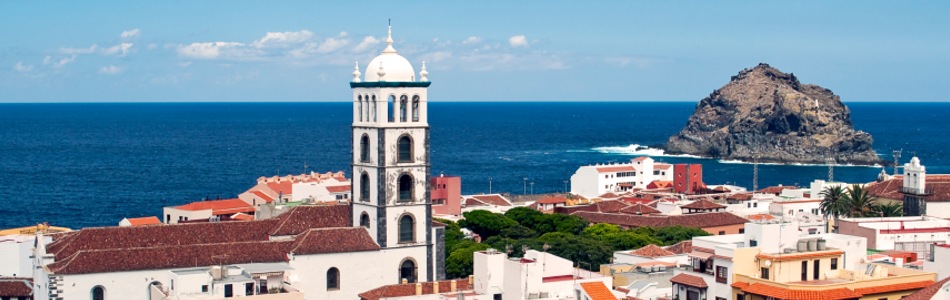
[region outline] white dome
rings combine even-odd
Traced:
[[[396,51],[393,47],[391,26],[388,31],[387,46],[380,55],[371,60],[367,66],[363,81],[366,82],[376,82],[380,81],[391,82],[415,82],[415,72],[410,62]]]

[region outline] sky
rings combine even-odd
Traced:
[[[354,62],[367,63],[385,47],[387,20],[391,19],[396,50],[412,62],[418,72],[424,60],[430,75],[429,101],[697,101],[728,82],[731,75],[762,62],[795,75],[803,82],[828,87],[846,101],[950,101],[950,1],[885,2],[879,1],[475,1],[322,1],[40,1],[0,0],[0,102],[244,102],[349,101]]]

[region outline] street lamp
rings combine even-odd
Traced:
[[[565,193],[569,192],[567,184],[568,184],[568,180],[565,180],[563,181],[564,185],[564,191]]]
[[[489,177],[489,194],[493,193],[492,192],[492,177]]]
[[[523,180],[523,195],[527,194],[527,177],[524,177]]]
[[[534,181],[530,182],[531,189],[531,193],[533,196],[534,192],[533,194],[533,188],[534,182],[532,182]]]

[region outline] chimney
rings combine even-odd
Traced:
[[[417,282],[415,285],[416,296],[417,295],[422,295],[422,291],[423,291],[422,287],[422,283],[421,282]]]
[[[469,275],[468,280],[468,284],[471,286],[475,285],[474,284],[474,275]]]
[[[433,283],[433,294],[439,294],[439,284],[441,284],[437,281],[436,281],[434,282]]]
[[[450,291],[452,292],[456,292],[457,290],[457,281],[454,279],[450,281]]]

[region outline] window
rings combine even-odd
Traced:
[[[327,271],[327,290],[338,290],[340,287],[339,269],[332,267]]]
[[[245,283],[245,295],[249,296],[254,294],[254,284],[251,282],[247,282],[249,283]]]
[[[227,298],[233,297],[233,285],[231,284],[225,284],[224,287],[224,297]]]
[[[208,291],[208,287],[210,286],[206,285],[202,285],[201,288],[201,292],[203,293],[207,293]]]
[[[762,268],[761,269],[761,279],[769,280],[769,269],[764,267]]]
[[[837,267],[838,259],[836,258],[831,258],[830,264],[830,268],[831,270],[835,270],[839,269]]]
[[[388,104],[389,102],[388,109],[388,121],[390,122],[394,122],[395,120],[395,107],[397,103],[396,100],[395,96],[391,95],[389,97]]]
[[[801,264],[801,281],[807,281],[807,261],[802,261]]]
[[[360,199],[363,201],[369,201],[370,199],[370,188],[369,177],[367,173],[363,172],[360,178]]]
[[[362,122],[364,120],[363,109],[363,102],[362,95],[358,96],[358,113],[359,115],[358,120]]]
[[[721,283],[727,283],[728,270],[726,267],[722,266],[716,266],[716,282]]]
[[[369,136],[365,134],[361,137],[360,142],[360,156],[359,158],[360,162],[368,162],[370,157],[369,140]]]
[[[737,300],[745,300],[745,295],[743,294],[737,294]]]
[[[91,292],[91,296],[92,300],[105,300],[104,287],[100,286],[96,286],[92,288]]]
[[[399,234],[398,243],[409,243],[414,242],[414,218],[408,214],[401,217],[399,221]]]
[[[400,137],[397,143],[398,145],[398,162],[412,162],[412,139],[407,135],[403,135],[405,136]]]
[[[413,199],[413,179],[409,174],[404,174],[399,177],[398,184],[398,201],[403,202],[411,202]]]
[[[407,120],[408,101],[407,97],[404,95],[400,97],[400,104],[399,108],[400,114],[400,122],[406,122]]]
[[[757,202],[754,202],[753,205],[753,207],[757,207]]]
[[[366,228],[369,228],[370,226],[370,222],[368,214],[365,212],[364,211],[361,215],[360,220],[360,226],[362,226]]]
[[[400,284],[404,278],[408,283],[412,283],[416,282],[416,267],[414,262],[410,259],[406,259],[400,266],[399,272]]]
[[[820,276],[820,260],[815,259],[813,264],[814,270],[813,275],[813,279],[818,280]]]
[[[376,114],[377,116],[376,107],[376,98],[374,94],[372,97],[372,102],[370,102],[370,111],[371,119],[374,123],[375,122],[377,121]],[[370,119],[369,116],[368,119]]]
[[[743,234],[744,232],[744,228],[740,228],[738,232],[739,234]]]
[[[420,100],[419,96],[413,96],[412,103],[412,121],[414,122],[418,122],[419,120],[419,114]]]
[[[726,298],[718,297],[714,298],[717,300],[728,300]]]
[[[720,231],[719,230],[718,235],[725,235],[725,231]]]
[[[749,245],[751,247],[756,247],[757,245],[757,241],[755,240],[750,240]]]

